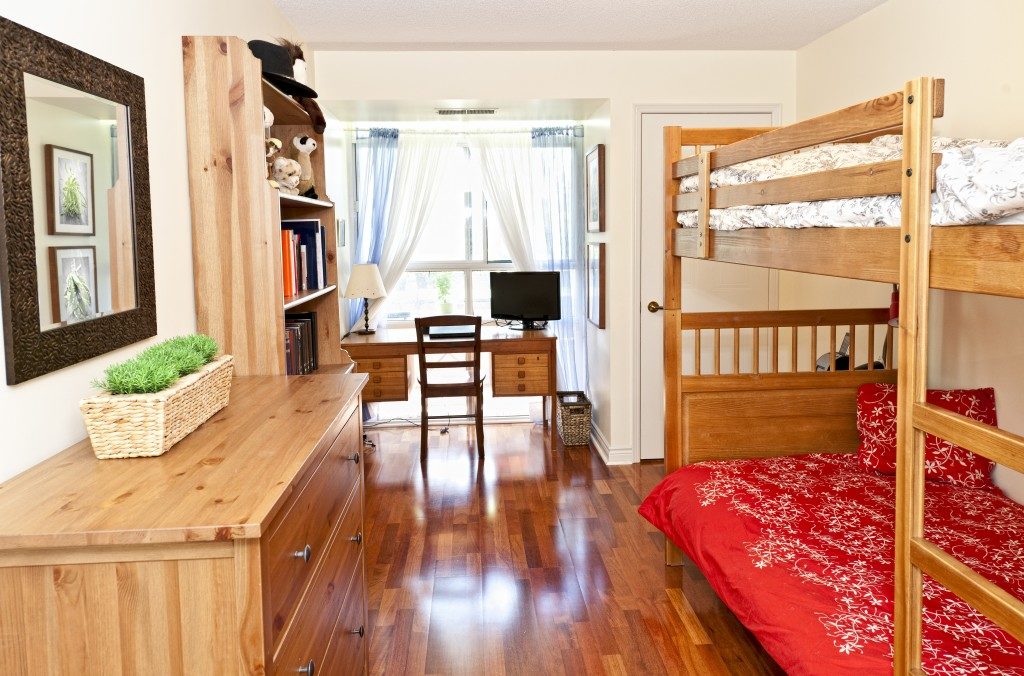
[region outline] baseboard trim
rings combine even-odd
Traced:
[[[596,448],[603,461],[607,465],[618,465],[633,464],[634,460],[633,455],[633,450],[628,447],[612,448],[601,432],[597,427],[593,427],[591,438],[593,447]]]

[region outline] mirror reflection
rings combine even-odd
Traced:
[[[26,110],[32,190],[41,331],[135,308],[136,302],[132,196],[128,107],[25,73]]]

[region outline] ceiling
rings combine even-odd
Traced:
[[[679,49],[796,49],[878,5],[885,0],[274,0],[311,48],[353,50],[481,50],[610,49],[614,50]]]

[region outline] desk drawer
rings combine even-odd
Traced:
[[[530,379],[502,378],[496,372],[493,382],[493,392],[494,396],[544,396],[549,394],[549,383],[546,375],[540,378]]]
[[[368,381],[366,389],[377,388],[390,388],[388,389],[400,388],[405,389],[407,386],[407,380],[405,371],[401,372],[380,371],[378,372],[368,372]]]
[[[494,370],[506,368],[539,367],[547,368],[548,363],[548,353],[516,353],[512,354],[493,354],[493,366]]]
[[[407,369],[407,360],[403,357],[389,357],[385,358],[363,359],[357,360],[356,371],[364,373],[391,372],[405,372]]]
[[[524,366],[523,367],[507,368],[499,368],[494,370],[493,376],[496,381],[513,382],[521,382],[527,380],[547,380],[549,371],[545,366]]]
[[[387,401],[405,401],[408,397],[408,385],[403,381],[401,384],[395,385],[368,383],[362,393],[363,401],[367,403]]]
[[[342,510],[354,493],[361,505],[361,443],[357,409],[345,424],[342,431],[311,478],[286,507],[268,530],[269,535],[264,546],[268,576],[267,599],[271,620],[271,645],[276,646],[302,592],[325,552],[328,539],[342,515]]]
[[[334,632],[343,612],[351,614],[350,601],[358,602],[362,613],[362,543],[361,538],[362,504],[361,496],[356,493],[323,561],[302,600],[302,604],[273,660],[273,673],[293,675],[313,661],[315,674],[330,674],[335,672],[325,668],[325,658]],[[360,592],[353,597],[350,590],[354,583]],[[359,541],[351,540],[359,534]]]

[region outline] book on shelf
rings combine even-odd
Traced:
[[[301,375],[311,373],[319,367],[319,359],[317,341],[317,325],[315,312],[290,312],[285,314],[285,340],[286,374],[291,375]]]
[[[291,297],[299,293],[323,289],[328,285],[328,263],[326,247],[327,238],[325,230],[318,219],[282,220],[282,253],[289,261],[284,265],[285,285],[285,297]]]

